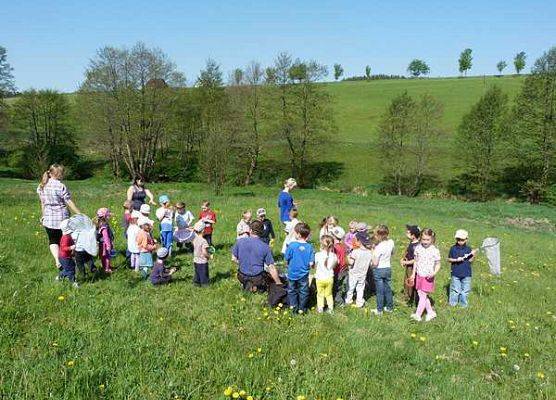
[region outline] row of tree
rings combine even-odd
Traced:
[[[454,161],[459,165],[461,174],[450,182],[450,190],[456,194],[469,195],[476,199],[485,200],[497,194],[523,195],[531,202],[539,202],[547,193],[556,180],[556,46],[536,61],[530,75],[526,77],[514,104],[510,104],[507,95],[497,86],[490,87],[462,120],[457,131],[453,152]],[[432,151],[439,151],[438,143],[443,133],[441,127],[442,105],[428,94],[415,100],[405,92],[394,99],[382,118],[379,128],[379,137],[381,165],[384,178],[384,191],[395,194],[416,195],[424,188],[426,179],[436,176],[431,167]]]

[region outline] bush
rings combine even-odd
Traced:
[[[546,191],[545,193],[544,200],[545,203],[554,206],[556,206],[556,184],[552,184],[554,185],[549,186]]]

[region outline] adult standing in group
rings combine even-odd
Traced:
[[[288,178],[284,184],[284,189],[280,193],[278,199],[278,204],[280,217],[280,221],[284,224],[287,224],[290,220],[290,212],[296,205],[290,192],[297,186],[297,181],[293,178]]]
[[[154,198],[153,194],[151,193],[149,189],[145,188],[145,183],[143,177],[139,175],[134,177],[132,184],[127,191],[127,200],[131,202],[133,209],[139,211],[142,204],[144,204],[147,196],[150,204],[155,205]]]
[[[80,214],[79,210],[71,199],[71,195],[64,184],[61,181],[64,175],[64,170],[63,166],[57,164],[53,164],[44,173],[37,189],[37,194],[39,195],[41,206],[41,223],[45,228],[48,238],[50,251],[55,261],[57,267],[60,268],[59,255],[59,246],[62,235],[62,231],[60,226],[61,222],[70,217],[70,211],[75,214]]]
[[[238,239],[232,249],[232,260],[240,265],[237,274],[238,280],[242,283],[244,290],[253,292],[266,290],[269,274],[276,284],[281,285],[281,281],[276,268],[270,247],[260,239],[264,232],[263,222],[257,220],[250,223],[251,235]]]

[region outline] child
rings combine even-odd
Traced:
[[[246,237],[249,236],[251,219],[252,219],[252,214],[251,210],[245,210],[242,214],[242,218],[237,225],[236,230],[236,238],[238,239],[242,237]]]
[[[156,216],[160,223],[160,241],[162,246],[168,250],[171,255],[171,251],[173,242],[173,210],[170,205],[170,201],[168,195],[160,195],[159,198],[159,203],[161,206],[156,211]]]
[[[149,218],[151,210],[150,205],[146,204],[142,204],[139,210],[142,215],[148,218]]]
[[[320,240],[320,251],[316,253],[314,257],[315,259],[316,271],[315,276],[317,291],[317,312],[320,313],[324,312],[325,300],[328,308],[328,312],[332,313],[334,304],[333,298],[334,271],[338,263],[338,259],[334,251],[334,238],[329,235],[323,235]]]
[[[113,232],[110,226],[109,221],[111,214],[108,208],[103,207],[97,210],[96,216],[97,216],[96,222],[97,230],[97,240],[99,244],[99,255],[103,269],[107,273],[112,273],[111,261],[112,255],[114,237]]]
[[[79,288],[75,278],[75,273],[76,265],[73,257],[73,253],[75,249],[75,245],[71,235],[72,231],[68,226],[69,220],[65,218],[60,224],[60,228],[62,232],[62,236],[59,245],[59,250],[58,259],[61,266],[59,274],[56,278],[56,280],[60,280],[67,278],[75,288]]]
[[[139,258],[140,252],[139,248],[137,244],[137,236],[141,229],[138,224],[138,219],[142,216],[140,212],[133,210],[130,217],[129,225],[126,232],[127,240],[127,249],[130,255],[130,267],[137,272],[139,271]]]
[[[345,234],[344,243],[349,253],[353,248],[353,242],[355,238],[356,230],[358,222],[354,220],[351,220],[348,226],[349,229],[347,233]]]
[[[272,247],[273,244],[276,237],[271,220],[266,217],[266,210],[263,208],[259,208],[257,211],[257,218],[263,225],[263,232],[259,238],[265,243]]]
[[[435,241],[435,232],[431,229],[424,229],[421,233],[420,244],[415,247],[415,260],[412,278],[415,282],[415,287],[417,291],[419,299],[417,309],[415,313],[411,315],[411,318],[417,321],[420,321],[425,308],[427,312],[426,321],[430,321],[436,317],[436,313],[433,309],[428,294],[434,292],[435,286],[434,278],[441,266],[440,261],[441,259],[439,249],[434,245]]]
[[[192,250],[190,242],[194,236],[194,233],[191,228],[194,220],[194,217],[191,211],[187,210],[185,204],[182,202],[178,202],[176,205],[176,211],[174,220],[176,227],[174,233],[174,239],[176,240],[178,249],[180,249],[186,244],[188,245],[190,250]]]
[[[352,304],[354,291],[357,291],[356,306],[360,308],[364,306],[365,302],[364,297],[364,293],[367,273],[372,261],[372,253],[370,249],[371,245],[371,239],[367,233],[363,232],[357,232],[353,244],[353,249],[350,254],[350,267],[348,275],[348,290],[345,302],[347,304]]]
[[[172,279],[172,275],[176,272],[177,268],[171,268],[169,269],[165,268],[164,263],[169,254],[169,250],[164,247],[162,247],[157,250],[157,260],[154,265],[153,269],[150,275],[151,283],[155,285],[165,284],[171,282]]]
[[[343,305],[345,296],[347,292],[348,271],[346,259],[348,250],[344,243],[342,241],[345,236],[345,230],[338,226],[333,229],[331,233],[334,240],[334,245],[333,250],[338,260],[337,264],[334,270],[334,285],[333,290],[336,304]]]
[[[123,204],[124,211],[122,219],[122,226],[124,234],[125,235],[126,235],[128,226],[129,226],[132,210],[133,212],[132,202],[128,200],[126,200]]]
[[[204,239],[206,240],[209,246],[212,246],[212,236],[214,228],[214,224],[216,223],[216,213],[210,209],[210,202],[206,201],[202,201],[201,210],[199,215],[199,219],[205,223],[205,228],[203,234]]]
[[[376,292],[377,308],[370,311],[376,315],[381,315],[383,311],[389,312],[393,312],[393,296],[391,286],[392,271],[391,266],[391,257],[394,251],[394,241],[388,238],[389,234],[389,230],[387,226],[383,225],[379,225],[375,233],[376,240],[377,244],[374,248],[372,261],[374,282],[375,282]]]
[[[193,240],[193,259],[195,272],[193,280],[193,283],[198,286],[208,286],[209,282],[209,267],[208,263],[210,258],[209,249],[209,242],[205,239],[206,231],[206,223],[201,218],[194,226],[193,228],[196,233],[195,237]]]
[[[295,236],[295,241],[291,242],[287,247],[285,255],[285,260],[288,265],[288,303],[293,313],[305,313],[307,310],[307,304],[309,293],[309,273],[310,269],[314,263],[314,251],[312,245],[306,242],[310,234],[310,227],[304,223],[297,223],[294,228]]]
[[[468,237],[468,232],[462,229],[458,229],[455,234],[456,244],[452,246],[449,252],[448,260],[451,264],[451,279],[449,299],[450,306],[456,306],[459,304],[463,307],[468,307],[468,298],[471,288],[471,279],[472,273],[471,264],[473,261],[477,250],[473,250],[467,245]]]
[[[416,293],[414,283],[415,282],[410,279],[413,274],[414,264],[414,252],[416,247],[419,243],[420,235],[420,230],[418,226],[414,225],[406,225],[406,236],[410,242],[403,257],[400,262],[401,266],[404,267],[405,272],[404,277],[404,298],[408,305],[417,304]]]
[[[144,278],[146,278],[153,266],[152,251],[157,249],[156,243],[151,234],[152,226],[152,221],[143,215],[142,217],[138,218],[137,224],[141,230],[137,234],[136,241],[139,252],[139,270]]]
[[[333,229],[337,226],[339,222],[337,217],[333,216],[329,216],[325,218],[324,218],[320,226],[319,238],[325,235],[330,235],[332,230]]]
[[[295,240],[295,226],[301,222],[298,219],[298,213],[297,208],[293,208],[289,213],[290,221],[286,223],[285,230],[286,234],[286,238],[284,240],[281,252],[284,254],[286,253],[287,247],[289,244]]]

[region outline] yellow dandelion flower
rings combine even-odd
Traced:
[[[413,338],[416,338],[417,335],[415,333],[411,333],[411,335],[409,335]]]
[[[247,395],[247,400],[254,400],[253,396],[249,395],[248,397]]]
[[[528,323],[524,324],[528,327],[530,327],[530,323]]]
[[[67,366],[69,367],[73,367],[75,363],[74,360],[70,360],[67,362]]]
[[[422,336],[418,339],[423,342],[426,341],[426,337]]]
[[[254,356],[254,354],[253,353],[249,353],[248,356],[248,358],[253,358]]]
[[[512,320],[508,320],[509,325],[510,324],[514,324],[515,322]]]
[[[99,387],[99,388],[101,391],[105,389],[105,385],[104,384],[100,384]]]
[[[269,386],[265,388],[266,393],[267,392],[269,392],[273,389]]]
[[[53,342],[52,345],[52,347],[58,347],[58,343],[57,342]]]
[[[528,353],[524,353],[524,357],[529,358],[530,356],[530,354]]]
[[[544,379],[545,377],[544,373],[540,371],[538,371],[536,375],[539,379]]]
[[[552,315],[552,312],[551,311],[547,311],[546,314],[548,315]]]
[[[507,348],[505,347],[500,347],[500,352],[506,352],[507,350]]]
[[[478,344],[478,341],[474,340],[473,342],[472,340],[472,344],[475,346],[478,346],[479,342]]]
[[[246,395],[247,394],[245,390],[240,390],[239,394],[240,396],[240,397],[244,398]]]
[[[258,347],[260,348],[257,348],[257,352],[260,353],[262,352],[262,348]]]
[[[224,391],[224,395],[228,397],[230,397],[231,396],[233,392],[233,388],[231,387],[227,387]]]
[[[64,301],[65,299],[66,298],[62,295],[61,294],[58,298],[59,301]]]
[[[501,353],[500,356],[503,357],[507,357],[507,354],[505,353]]]
[[[299,400],[306,400],[306,396],[302,395],[298,395],[296,399]]]
[[[232,396],[234,399],[238,399],[240,396],[238,392],[234,392],[232,395]]]

